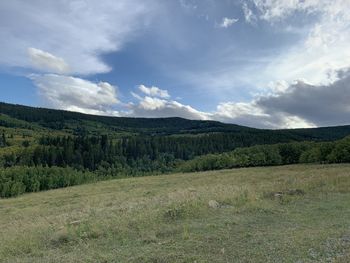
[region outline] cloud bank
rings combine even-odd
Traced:
[[[34,67],[38,68],[39,70],[56,72],[59,73],[66,73],[69,71],[69,67],[67,63],[61,58],[55,56],[47,52],[34,48],[28,48],[28,53],[30,60]]]
[[[55,108],[92,114],[105,115],[118,115],[118,112],[113,110],[113,106],[119,102],[117,96],[115,87],[106,82],[102,82],[96,83],[79,78],[59,75],[55,74],[46,74],[44,75],[31,75],[31,78],[39,89],[40,93],[50,106],[54,106]]]
[[[141,87],[145,87],[144,85],[140,85],[139,88],[140,92],[148,95],[144,96],[132,93],[135,98],[137,99],[137,103],[128,103],[128,111],[123,113],[124,116],[135,117],[155,117],[153,118],[162,117],[179,117],[196,120],[204,120],[210,118],[208,113],[203,112],[199,111],[188,105],[181,104],[179,101],[172,100],[167,90],[161,90],[163,94],[167,95],[160,98],[159,93],[160,92],[155,92],[151,95],[148,89],[146,93]],[[158,91],[161,89],[156,89]]]
[[[147,87],[144,85],[140,85],[138,88],[141,92],[147,95],[148,95],[156,97],[165,98],[169,98],[170,96],[167,90],[163,90],[153,86],[151,87]]]
[[[350,25],[350,1],[338,0],[331,1],[323,0],[311,0],[307,1],[297,0],[253,0],[257,12],[253,14],[261,21],[265,21],[273,25],[277,25],[298,15],[313,17],[315,21],[310,24],[301,32],[302,40],[295,46],[273,58],[265,69],[263,73],[265,77],[271,80],[276,80],[276,76],[283,80],[290,82],[297,80],[304,79],[315,85],[330,83],[336,79],[336,72],[342,69],[350,66],[350,33],[349,29]],[[296,31],[300,25],[296,25],[295,28],[291,27],[287,30]]]
[[[45,1],[35,0],[29,1],[14,0],[10,1],[2,1],[0,9],[1,14],[0,35],[0,50],[0,64],[12,67],[37,68],[54,73],[61,73],[63,67],[66,71],[66,67],[62,63],[63,59],[69,66],[70,74],[92,74],[109,72],[111,68],[102,60],[101,55],[120,50],[126,42],[133,38],[137,29],[141,26],[145,26],[150,17],[154,1],[126,0],[107,0],[102,3],[92,0],[81,1],[73,0]]]
[[[119,51],[129,41],[134,38],[139,28],[146,26],[154,11],[154,1],[128,0],[107,0],[102,3],[92,0],[73,0],[43,1],[39,0],[27,1],[14,0],[1,3],[0,8],[0,50],[0,65],[12,68],[20,68],[26,70],[47,106],[86,113],[105,115],[119,115],[113,108],[119,103],[114,85],[104,82],[93,82],[83,79],[82,76],[109,72],[112,68],[103,61],[102,56],[107,53]],[[159,96],[166,96],[163,91],[151,87],[150,93],[159,92]]]
[[[137,96],[139,103],[129,105],[129,109],[128,116],[156,117],[166,117],[177,116],[191,119],[212,120],[217,120],[230,123],[236,123],[247,126],[263,128],[303,128],[321,126],[330,126],[336,123],[340,125],[349,124],[350,108],[350,70],[337,71],[337,80],[327,85],[312,85],[301,81],[276,89],[268,94],[262,95],[257,95],[251,102],[224,102],[219,104],[214,112],[206,112],[195,109],[188,105],[184,105],[174,100],[145,96],[146,97]]]

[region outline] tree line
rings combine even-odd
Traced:
[[[192,141],[187,137],[178,136],[156,137],[139,137],[135,136],[117,139],[110,139],[106,136],[93,137],[89,136],[76,137],[70,136],[42,137],[37,145],[22,147],[21,151],[5,154],[0,157],[0,182],[0,197],[6,197],[15,196],[22,193],[39,191],[79,184],[95,180],[101,180],[113,177],[140,176],[160,173],[201,171],[243,167],[279,165],[302,163],[335,163],[350,162],[350,137],[331,142],[295,142],[260,145],[255,145],[248,147],[238,147],[248,142],[230,142],[230,137],[216,135],[217,142],[210,136],[194,136]]]
[[[29,147],[29,143],[23,142],[21,151],[13,152],[5,155],[0,161],[0,166],[6,167],[10,167],[18,165],[31,166],[39,166],[37,165],[63,167],[70,166],[80,170],[87,169],[91,171],[95,171],[101,167],[107,168],[118,167],[125,172],[127,170],[132,170],[151,171],[155,169],[162,171],[168,167],[172,167],[174,162],[190,160],[197,156],[213,153],[219,153],[231,151],[239,147],[245,147],[258,144],[269,144],[283,141],[283,138],[278,137],[274,138],[268,135],[255,137],[248,133],[215,133],[209,134],[186,136],[129,136],[116,139],[110,139],[107,135],[97,136],[45,136],[40,139],[38,144]]]
[[[103,133],[107,133],[112,136],[121,133],[126,133],[142,135],[159,135],[221,133],[248,134],[256,138],[261,136],[265,137],[269,137],[276,143],[281,142],[293,141],[336,140],[342,138],[350,133],[350,126],[325,127],[321,128],[282,130],[267,130],[257,129],[231,124],[226,124],[214,121],[198,121],[179,118],[136,118],[116,117],[98,116],[60,110],[37,108],[0,102],[0,126],[16,128],[35,129],[44,129],[61,130],[72,132],[76,135],[97,135]]]
[[[231,152],[219,154],[212,154],[200,156],[181,164],[178,168],[179,171],[188,172],[224,169],[244,167],[265,166],[282,165],[302,163],[345,163],[350,162],[350,137],[347,137],[341,140],[332,142],[297,142],[269,145],[259,145],[250,147],[238,148]]]

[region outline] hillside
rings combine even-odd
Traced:
[[[0,200],[0,262],[63,262],[67,263],[86,262],[161,262],[165,263],[186,262],[265,262],[327,262],[344,263],[350,261],[350,176],[350,165],[300,165],[266,168],[251,168],[189,174],[175,174],[163,176],[123,179],[31,194],[27,194],[17,198]]]
[[[172,118],[137,118],[117,117],[99,116],[59,110],[41,108],[37,108],[20,105],[16,105],[4,103],[0,103],[0,113],[4,114],[18,120],[24,121],[28,123],[34,123],[46,128],[59,129],[73,129],[80,125],[86,128],[87,130],[98,127],[103,131],[116,132],[126,132],[148,134],[172,134],[191,133],[220,132],[232,132],[246,130],[254,130],[254,129],[231,124],[225,124],[214,121],[194,121],[176,117]]]
[[[245,133],[258,136],[268,135],[269,136],[276,136],[284,140],[332,140],[339,139],[350,134],[350,125],[344,126],[327,127],[304,129],[262,130],[231,124],[227,124],[214,121],[209,121],[189,120],[181,118],[137,118],[115,117],[99,116],[59,110],[40,108],[4,103],[0,103],[0,111],[1,117],[0,122],[0,126],[34,129],[39,127],[57,130],[62,130],[72,132],[77,130],[93,133],[95,132],[122,133],[161,135],[180,134],[194,134],[224,132],[227,133]]]
[[[0,198],[16,196],[24,193],[41,191],[108,179],[180,172],[187,172],[257,166],[267,166],[303,163],[350,163],[350,137],[342,138],[350,134],[350,126],[330,127],[311,129],[277,130],[263,130],[212,121],[196,121],[177,118],[153,119],[109,117],[89,115],[79,113],[14,105],[2,103],[0,107]]]

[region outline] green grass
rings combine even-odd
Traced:
[[[291,166],[241,169],[113,180],[74,187],[24,195],[17,198],[0,200],[0,262],[165,262],[316,262],[350,262],[350,165],[297,165]],[[220,204],[220,208],[210,208],[207,203],[211,200],[215,200]]]

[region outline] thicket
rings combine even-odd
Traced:
[[[242,148],[238,148],[231,152],[219,154],[212,154],[200,156],[181,164],[178,168],[179,171],[186,172],[201,171],[223,169],[243,167],[265,166],[282,165],[304,163],[341,163],[350,162],[350,137],[347,137],[341,140],[332,142],[298,142],[270,145],[261,145]]]
[[[77,185],[84,183],[93,181],[98,179],[98,175],[85,171],[78,171],[72,168],[46,167],[39,166],[33,167],[14,167],[0,170],[0,197],[8,197],[17,196],[26,192],[34,192]]]

